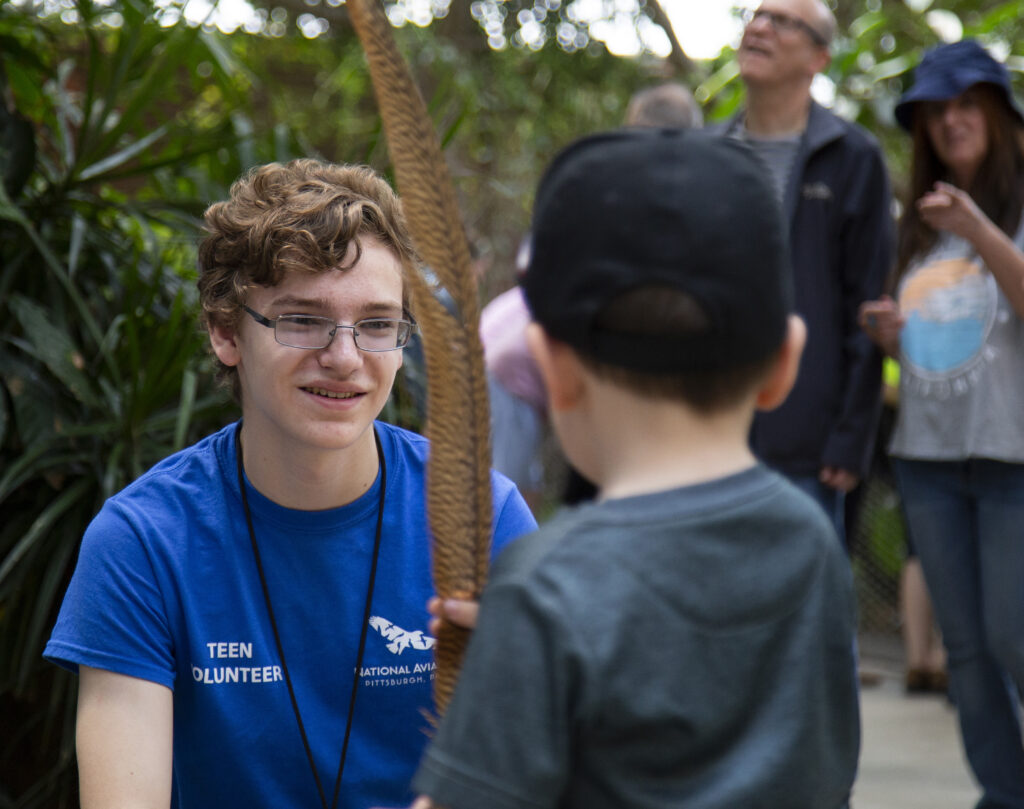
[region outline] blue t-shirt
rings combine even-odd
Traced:
[[[80,664],[157,682],[174,690],[174,805],[183,809],[317,806],[319,800],[287,691],[253,555],[237,483],[235,427],[229,426],[163,461],[106,502],[84,535],[78,564],[44,657],[75,671]],[[408,784],[428,736],[429,724],[423,712],[432,710],[433,639],[426,634],[426,601],[434,593],[430,575],[430,538],[425,511],[425,465],[429,444],[423,437],[377,421],[387,472],[386,504],[371,615],[339,805],[348,809],[409,803]],[[312,512],[282,508],[246,485],[255,532],[296,697],[321,780],[330,801],[343,740],[373,550],[380,489],[380,478],[357,500],[341,508]],[[511,482],[494,473],[494,554],[512,539],[537,527],[532,515]]]

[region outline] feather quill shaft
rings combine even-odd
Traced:
[[[348,13],[366,54],[404,212],[418,255],[452,297],[455,312],[440,302],[422,274],[411,278],[414,304],[423,337],[428,379],[427,406],[427,432],[432,442],[427,474],[427,511],[433,536],[432,571],[436,592],[443,597],[478,598],[485,582],[489,563],[492,508],[490,480],[489,411],[482,348],[479,337],[479,300],[467,242],[455,194],[437,135],[418,89],[399,51],[379,0],[347,0]],[[454,688],[469,632],[447,624],[437,638],[434,695],[437,714],[443,714]]]

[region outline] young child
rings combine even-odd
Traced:
[[[589,137],[569,147],[548,169],[537,194],[525,291],[533,316],[529,339],[545,381],[554,426],[570,461],[599,486],[598,502],[565,512],[502,553],[485,594],[458,688],[413,783],[419,805],[455,808],[638,807],[833,809],[846,804],[854,777],[859,744],[852,582],[848,562],[823,511],[790,483],[755,460],[747,443],[754,410],[779,405],[794,382],[805,333],[794,315],[782,216],[758,159],[743,144],[694,131],[632,130]]]
[[[243,419],[166,459],[107,501],[85,534],[78,563],[45,656],[80,674],[76,738],[82,807],[364,807],[412,798],[407,788],[426,741],[423,711],[431,707],[432,647],[423,606],[432,591],[424,485],[426,439],[376,420],[390,393],[412,327],[406,278],[415,260],[398,199],[385,181],[368,168],[302,160],[253,168],[206,212],[207,236],[200,248],[200,301],[220,370],[240,397]],[[493,476],[495,548],[536,526],[526,505],[507,478]]]

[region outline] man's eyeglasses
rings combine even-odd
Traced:
[[[745,26],[756,20],[766,20],[776,32],[789,32],[802,31],[808,35],[814,43],[820,47],[825,47],[828,43],[826,38],[809,24],[803,20],[790,15],[761,8],[754,9],[746,8],[741,10],[740,15]]]
[[[384,352],[396,350],[406,346],[417,325],[412,320],[385,318],[365,318],[351,325],[336,323],[331,318],[299,314],[287,314],[272,318],[267,318],[247,306],[242,307],[260,325],[273,329],[275,340],[281,345],[303,349],[318,350],[329,346],[339,329],[351,329],[356,348],[368,352]]]

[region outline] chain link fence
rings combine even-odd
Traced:
[[[859,630],[863,633],[898,635],[900,630],[899,601],[899,584],[900,574],[906,555],[906,531],[898,495],[891,477],[877,471],[863,483],[856,499],[856,507],[852,522],[851,557],[859,611]]]
[[[887,648],[902,663],[903,656],[901,635],[900,586],[901,573],[907,556],[908,535],[898,491],[886,452],[895,420],[895,397],[890,397],[882,414],[870,473],[853,496],[847,515],[851,561],[858,602],[858,628],[862,641],[873,640],[875,648]],[[887,392],[895,392],[895,377],[890,377]]]

